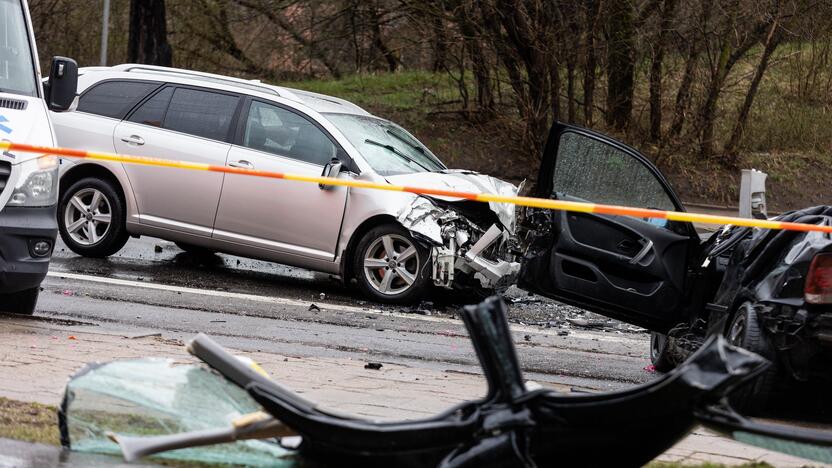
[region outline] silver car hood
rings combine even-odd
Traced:
[[[385,178],[392,184],[475,193],[488,193],[509,196],[514,196],[518,194],[519,188],[512,184],[490,176],[467,170],[447,170],[439,172],[426,172],[389,176]],[[489,202],[489,207],[497,215],[499,220],[509,232],[514,233],[515,227],[515,206],[511,204]],[[452,202],[464,200],[464,198],[455,197],[435,196],[425,196]]]

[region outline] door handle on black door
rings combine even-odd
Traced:
[[[640,244],[628,239],[624,239],[616,245],[617,250],[628,255],[632,255],[638,251]]]
[[[634,256],[628,262],[633,265],[639,264],[651,251],[653,247],[653,243],[652,240],[646,239],[642,239],[641,242],[643,246],[641,250]]]

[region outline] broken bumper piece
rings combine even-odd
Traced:
[[[505,314],[505,305],[496,296],[477,306],[466,307],[462,315],[489,387],[483,399],[465,402],[429,419],[394,422],[375,422],[329,412],[269,379],[258,368],[233,356],[205,335],[199,335],[188,344],[189,351],[215,370],[216,374],[194,365],[177,368],[165,360],[157,363],[165,371],[158,375],[146,368],[129,368],[131,361],[91,368],[70,380],[61,414],[62,441],[69,448],[111,452],[120,448],[111,440],[118,440],[127,459],[174,449],[180,459],[209,459],[202,450],[214,449],[213,456],[218,456],[217,445],[203,447],[206,443],[237,442],[224,445],[225,457],[214,461],[255,465],[270,453],[278,466],[306,466],[311,460],[329,466],[486,467],[569,466],[640,466],[667,450],[700,422],[728,434],[776,435],[780,439],[816,445],[814,455],[820,462],[831,456],[832,436],[804,429],[792,430],[754,423],[733,412],[725,403],[726,393],[757,375],[766,365],[764,358],[730,345],[720,336],[711,337],[691,358],[670,373],[650,383],[619,392],[595,394],[564,394],[525,385]],[[254,411],[253,415],[232,418],[225,432],[204,427],[245,411]],[[264,446],[241,445],[252,435],[278,442],[263,441]],[[147,432],[149,428],[163,429],[173,432],[168,438]],[[139,415],[136,407],[146,406]]]
[[[499,222],[494,222],[486,229],[469,220],[465,215],[453,209],[443,209],[437,206],[426,198],[418,197],[400,212],[397,220],[416,236],[429,244],[431,250],[432,278],[435,285],[446,288],[453,288],[460,275],[474,279],[475,283],[485,289],[504,289],[513,284],[516,280],[520,270],[520,263],[516,261],[512,246],[515,242],[514,234]],[[471,284],[471,280],[464,283]]]

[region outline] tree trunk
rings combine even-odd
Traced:
[[[650,140],[655,143],[659,142],[662,137],[662,76],[664,55],[670,39],[670,34],[676,6],[677,0],[665,0],[663,6],[661,13],[660,28],[654,49],[649,78],[650,126]]]
[[[382,36],[381,25],[381,17],[377,5],[373,4],[370,9],[370,25],[372,37],[372,46],[381,54],[385,61],[390,72],[394,72],[398,69],[400,62],[394,51],[390,49],[384,41]]]
[[[556,57],[552,59],[550,70],[550,81],[551,91],[550,104],[553,122],[557,122],[561,117],[560,95],[562,84],[560,74],[560,59]]]
[[[689,104],[694,75],[699,55],[698,42],[694,39],[689,42],[689,47],[682,79],[676,95],[673,119],[668,133],[670,137],[677,137],[682,131],[687,111]]]
[[[586,46],[586,58],[584,70],[584,87],[583,91],[584,95],[584,122],[587,127],[593,126],[594,98],[597,62],[596,45],[596,35],[598,19],[600,15],[601,7],[601,0],[586,0],[586,9],[588,17],[587,37]]]
[[[432,17],[433,41],[433,57],[432,72],[439,72],[445,69],[448,53],[448,43],[447,34],[443,19],[438,13]]]
[[[472,64],[472,71],[476,82],[477,100],[477,105],[481,118],[489,118],[495,113],[494,94],[491,71],[485,57],[486,48],[483,43],[482,35],[478,31],[474,16],[474,12],[464,4],[454,10],[454,18],[463,37],[463,42],[466,48]]]
[[[172,50],[167,38],[167,31],[165,7],[165,0],[131,0],[130,7],[127,62],[155,65],[172,66]]]
[[[629,125],[632,110],[634,86],[634,14],[632,1],[627,0],[609,1],[608,20],[610,35],[608,47],[608,81],[607,104],[607,123],[617,129],[621,130],[626,129]]]
[[[567,117],[569,123],[576,123],[577,115],[575,92],[575,78],[576,58],[573,51],[567,51]]]
[[[736,124],[729,140],[723,151],[725,162],[730,165],[736,165],[738,155],[737,148],[742,138],[753,103],[760,83],[764,75],[770,61],[771,56],[778,46],[783,36],[778,33],[779,23],[776,16],[770,30],[766,38],[764,50],[742,105],[740,109]]]

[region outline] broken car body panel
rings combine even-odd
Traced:
[[[773,358],[799,380],[817,377],[828,382],[832,376],[832,307],[828,304],[805,304],[804,287],[810,263],[819,253],[832,251],[832,237],[826,234],[727,227],[703,243],[690,223],[619,216],[527,209],[520,229],[525,249],[519,283],[520,287],[669,336],[670,362],[679,364],[711,334],[724,334],[743,304],[752,305],[764,332],[763,343],[773,342],[773,349],[754,349]],[[656,167],[645,156],[613,139],[585,129],[557,123],[552,128],[542,160],[537,186],[532,193],[538,197],[684,211],[678,197]],[[778,220],[808,223],[832,223],[832,207],[816,207],[782,215]]]
[[[747,302],[755,304],[759,319],[782,363],[791,376],[800,381],[818,380],[832,382],[832,308],[827,304],[812,304],[806,301],[804,287],[811,263],[819,254],[832,254],[832,236],[823,233],[811,232],[775,231],[735,227],[721,232],[708,247],[708,257],[714,265],[713,273],[721,278],[712,306],[712,331],[724,330],[730,320],[730,311]],[[779,215],[776,219],[783,221],[832,225],[832,206],[818,206]]]
[[[450,288],[459,283],[460,275],[468,282],[462,284],[474,285],[486,289],[504,289],[514,283],[521,266],[514,258],[516,248],[515,225],[515,207],[509,204],[497,203],[484,204],[453,197],[419,196],[401,209],[396,218],[407,229],[420,238],[426,240],[431,251],[432,277],[435,285]],[[514,197],[518,192],[518,187],[491,177],[467,171],[443,171],[392,176],[387,178],[391,183],[476,193],[496,193]]]
[[[505,314],[505,305],[494,297],[477,306],[466,307],[463,316],[488,384],[487,394],[480,400],[465,402],[429,419],[379,423],[328,412],[272,380],[230,354],[204,334],[189,342],[189,350],[260,404],[266,412],[302,437],[296,445],[297,461],[314,461],[337,465],[371,466],[456,467],[481,466],[641,466],[674,445],[703,418],[726,431],[734,429],[817,445],[820,455],[829,456],[832,437],[819,431],[791,432],[781,426],[763,427],[741,417],[723,403],[725,395],[737,385],[755,377],[766,365],[764,358],[727,344],[722,337],[713,337],[682,366],[655,381],[623,391],[597,394],[562,394],[546,389],[529,390],[525,385]],[[89,372],[69,382],[61,419],[65,445],[75,450],[85,447],[78,439],[77,420],[92,409],[100,410],[98,430],[113,420],[110,413],[123,410],[100,400],[87,399],[85,403],[103,402],[94,408],[82,406],[77,390],[89,387]],[[126,434],[142,435],[140,430],[122,425],[118,439],[127,441],[123,452],[132,460],[138,446],[147,454],[167,447],[164,438],[122,438]],[[129,389],[128,395],[144,395],[149,388],[143,376],[122,373],[116,385]],[[191,434],[194,446],[204,442],[203,432]],[[110,452],[117,447],[112,443],[95,449]],[[168,439],[182,442],[189,434],[177,434]],[[196,414],[212,410],[214,405],[204,405]],[[230,452],[225,462],[236,463],[236,457]],[[284,450],[278,461],[287,461]],[[179,414],[183,419],[194,414]],[[192,398],[184,392],[180,398]],[[187,449],[198,455],[199,449]],[[98,386],[106,383],[96,378]]]

